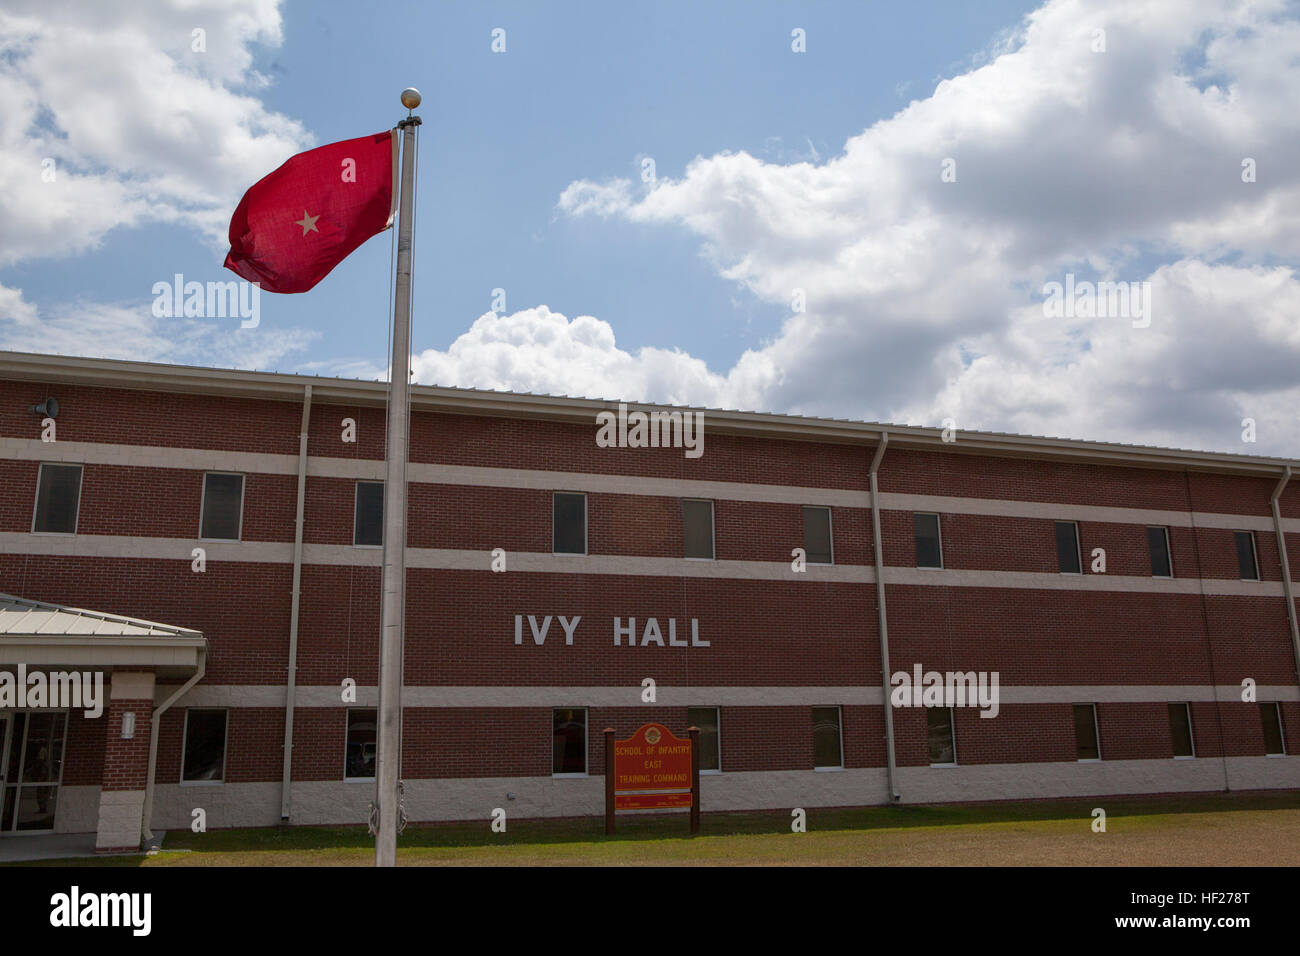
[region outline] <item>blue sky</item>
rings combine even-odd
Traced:
[[[181,272],[187,280],[224,280],[225,225],[242,191],[296,151],[389,128],[402,114],[396,94],[408,84],[424,92],[415,288],[415,365],[420,381],[937,424],[1189,446],[1297,453],[1300,334],[1279,315],[1295,315],[1300,123],[1279,104],[1298,101],[1300,38],[1293,5],[1282,3],[955,2],[429,3],[173,0],[145,14],[77,0],[15,0],[0,21],[0,175],[0,315],[0,348],[365,376],[382,375],[387,362],[389,233],[373,238],[306,295],[263,295],[258,329],[216,319],[148,319],[153,284]],[[1115,317],[1045,324],[1039,289],[1066,273],[1150,285],[1158,319],[1148,330]],[[54,155],[62,178],[36,186],[34,163]],[[1240,447],[1243,417],[1260,422],[1259,447]],[[487,318],[495,287],[506,290],[505,315]],[[955,156],[957,182],[940,184],[939,163]],[[1238,165],[1249,155],[1261,172],[1246,188]],[[807,312],[791,311],[794,288],[808,292]],[[792,29],[805,30],[807,52],[791,52]],[[506,53],[490,51],[495,27],[506,30]],[[657,183],[641,182],[643,158],[654,159]],[[206,50],[192,51],[192,29],[205,30]]]
[[[848,137],[932,88],[1033,7],[1032,3],[655,3],[390,3],[374,16],[350,2],[299,2],[284,4],[282,47],[254,49],[256,66],[273,80],[260,98],[269,109],[300,120],[318,145],[382,130],[404,116],[397,95],[408,84],[422,90],[415,348],[445,347],[491,305],[491,290],[505,288],[508,307],[543,304],[566,315],[593,314],[612,324],[622,347],[681,345],[713,365],[729,366],[745,348],[775,334],[786,310],[735,288],[701,261],[699,250],[672,227],[647,230],[555,216],[556,199],[571,180],[640,175],[642,156],[652,156],[660,175],[677,176],[694,156],[741,150],[772,158],[834,155]],[[42,260],[0,272],[0,282],[20,286],[38,304],[72,295],[148,306],[153,283],[180,271],[189,280],[223,279],[223,253],[182,223],[115,230],[95,253],[77,257],[70,277],[67,259]],[[309,294],[263,298],[262,321],[270,327],[309,327],[321,333],[306,349],[287,357],[284,370],[358,357],[384,368],[390,234],[373,238]],[[806,30],[811,55],[792,54],[790,33],[796,26]],[[491,52],[491,30],[506,29],[506,53]]]

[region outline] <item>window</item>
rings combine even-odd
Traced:
[[[557,554],[587,554],[586,499],[585,494],[556,492],[553,496],[553,552]]]
[[[928,707],[927,711],[928,727],[929,757],[932,766],[956,765],[955,750],[954,719],[952,707]]]
[[[1194,745],[1190,712],[1190,705],[1186,703],[1169,703],[1168,710],[1174,756],[1178,758],[1194,757]]]
[[[553,775],[561,776],[570,775],[585,775],[587,771],[587,711],[582,708],[555,708],[553,712]]]
[[[224,760],[226,748],[227,710],[188,709],[186,713],[186,720],[184,733],[182,782],[221,782],[224,778]]]
[[[1235,540],[1240,573],[1240,579],[1245,580],[1260,580],[1253,532],[1243,531],[1236,531]]]
[[[1172,577],[1172,572],[1167,529],[1163,527],[1147,527],[1147,533],[1151,563],[1151,573],[1153,577]]]
[[[713,501],[705,500],[688,500],[682,500],[683,514],[684,556],[688,558],[714,559]]]
[[[211,540],[239,540],[241,533],[243,487],[243,475],[235,474],[206,473],[204,483],[200,538]]]
[[[1285,741],[1281,718],[1280,705],[1275,702],[1260,702],[1260,708],[1265,744],[1266,755],[1282,755],[1286,753]]]
[[[803,511],[804,533],[804,546],[807,562],[813,564],[833,564],[833,557],[831,523],[831,512],[829,508],[804,506]]]
[[[816,707],[812,708],[813,728],[814,758],[815,769],[835,769],[843,767],[843,760],[841,742],[841,712],[838,706],[831,707]]]
[[[939,516],[935,514],[916,513],[914,519],[916,560],[918,568],[943,568],[939,524]]]
[[[715,707],[690,707],[688,711],[688,726],[699,727],[700,772],[721,770],[720,761],[719,709]]]
[[[1089,761],[1100,760],[1099,738],[1095,704],[1076,704],[1073,708],[1076,741],[1077,759],[1081,761]]]
[[[36,504],[32,530],[36,532],[49,533],[74,534],[76,530],[82,469],[81,465],[62,465],[41,463],[39,470]]]
[[[1056,541],[1059,571],[1064,574],[1081,574],[1081,560],[1077,525],[1073,522],[1059,521],[1055,523],[1056,535]]]
[[[344,779],[371,779],[375,777],[375,770],[377,747],[377,711],[373,709],[348,709],[347,714]]]
[[[363,546],[383,546],[383,526],[384,482],[358,481],[356,484],[354,510],[354,545]]]

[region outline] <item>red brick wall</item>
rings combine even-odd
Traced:
[[[411,685],[626,686],[633,701],[644,676],[664,686],[880,686],[875,587],[796,577],[769,581],[487,571],[490,550],[548,552],[551,547],[551,490],[413,485],[410,504],[412,546],[483,551],[483,571],[409,571],[406,680]],[[890,585],[888,594],[892,669],[997,670],[1003,685],[1235,685],[1247,676],[1266,686],[1298,681],[1283,604],[1275,597]],[[210,560],[204,575],[189,570],[199,528],[200,470],[90,464],[84,475],[79,533],[175,538],[175,558],[102,558],[0,553],[0,591],[202,629],[211,644],[205,685],[280,685],[287,674],[291,565]],[[815,487],[865,492],[871,448],[717,435],[706,430],[704,458],[687,460],[680,449],[600,449],[594,444],[594,426],[417,412],[412,423],[412,458],[416,462]],[[921,452],[890,447],[879,478],[884,492],[1267,516],[1275,480],[965,454],[960,440],[950,449]],[[301,408],[298,403],[0,382],[0,436],[39,438],[39,421],[25,407],[51,393],[60,398],[59,440],[297,455]],[[412,709],[405,729],[408,777],[550,773],[550,708]],[[304,566],[298,677],[300,685],[377,682],[379,568]],[[957,711],[957,747],[961,763],[1073,760],[1075,743],[1069,704],[1008,705],[995,721]],[[945,564],[950,569],[1057,572],[1053,521],[944,513],[941,518]],[[602,554],[676,558],[682,554],[681,506],[676,498],[601,493],[588,495],[589,559],[599,569]],[[723,707],[723,767],[729,771],[812,767],[811,707]],[[715,502],[717,558],[788,563],[802,540],[801,507],[723,498]],[[279,779],[284,715],[278,708],[233,708],[227,781]],[[382,459],[384,410],[315,404],[308,451],[319,457]],[[1099,704],[1103,754],[1108,760],[1170,756],[1164,703]],[[294,764],[298,779],[341,779],[345,707],[297,710]],[[252,474],[245,487],[244,541],[293,541],[296,476]],[[1172,527],[1169,535],[1177,578],[1238,579],[1232,530]],[[1256,706],[1193,704],[1198,754],[1264,752]],[[305,541],[346,546],[353,540],[353,481],[313,475],[307,482]],[[1106,548],[1109,575],[1150,576],[1145,525],[1084,521],[1079,536],[1086,574],[1092,547]],[[694,616],[711,648],[612,647],[613,617],[677,619],[684,637]],[[0,460],[0,532],[30,530],[38,462]],[[879,707],[844,707],[845,765],[878,767],[884,763],[883,721]],[[96,781],[91,752],[115,753],[111,714],[94,725],[74,717],[69,734],[69,780]],[[836,564],[869,565],[873,560],[869,510],[837,507],[833,519]],[[628,707],[590,710],[591,768],[600,769],[600,728],[612,722],[624,735],[645,719],[684,723],[685,708]],[[514,614],[582,615],[575,645],[567,648],[556,620],[544,647],[512,643]],[[888,565],[915,566],[911,512],[884,512],[881,526]],[[923,711],[896,712],[900,765],[928,764]],[[158,780],[179,780],[183,706],[163,717]],[[1255,537],[1264,581],[1281,580],[1273,534],[1262,530]],[[1283,707],[1289,748],[1300,747],[1300,704]],[[1299,479],[1282,498],[1283,514],[1300,518]],[[339,441],[343,417],[357,420],[357,443]],[[1292,566],[1300,569],[1300,535],[1289,536]]]

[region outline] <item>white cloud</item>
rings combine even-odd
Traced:
[[[0,267],[35,258],[76,254],[94,248],[112,228],[154,221],[181,222],[199,231],[215,245],[221,244],[234,204],[249,185],[310,142],[299,122],[267,110],[254,95],[266,80],[251,70],[253,45],[276,46],[281,40],[278,0],[160,0],[146,4],[103,3],[98,0],[9,0],[0,14],[0,214]],[[42,179],[46,159],[55,160],[54,182]],[[203,30],[204,52],[194,51],[195,30]]]
[[[1053,2],[1037,10],[976,69],[939,83],[933,93],[850,139],[841,154],[822,165],[768,163],[743,152],[697,158],[677,180],[663,174],[651,189],[623,180],[572,183],[558,198],[561,213],[678,225],[696,236],[720,274],[772,303],[789,303],[794,289],[806,290],[808,311],[791,316],[774,342],[742,356],[726,376],[695,374],[694,359],[680,353],[620,357],[619,382],[709,381],[719,390],[717,404],[934,424],[952,414],[961,426],[1248,451],[1300,453],[1296,403],[1300,340],[1294,332],[1300,289],[1293,271],[1274,266],[1300,257],[1300,47],[1300,28],[1281,2]],[[1040,302],[1043,282],[1093,270],[1102,278],[1151,282],[1157,308],[1150,328],[1136,330],[1125,320],[1045,321]],[[1260,421],[1259,446],[1240,445],[1240,418]],[[531,341],[529,365],[546,367],[546,351],[568,345]],[[1256,159],[1258,181],[1242,182],[1241,161]],[[941,182],[941,162],[956,160],[957,182]],[[1106,30],[1106,52],[1092,52],[1094,30]],[[662,367],[670,359],[692,372],[675,375]],[[635,365],[654,360],[656,375],[640,374]]]
[[[570,320],[543,305],[507,316],[488,313],[477,319],[469,330],[456,339],[446,352],[429,349],[413,357],[414,374],[421,383],[550,394],[650,400],[680,404],[713,405],[728,392],[729,382],[709,372],[704,362],[679,352],[646,347],[633,354],[618,348],[610,324],[586,315]]]
[[[151,302],[140,306],[77,301],[42,310],[24,298],[21,290],[0,285],[0,349],[58,355],[87,356],[212,367],[272,369],[296,365],[295,354],[306,348],[318,333],[297,329],[279,330],[262,327],[243,329],[239,318],[209,319],[157,318],[152,315]]]

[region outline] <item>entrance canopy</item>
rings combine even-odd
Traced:
[[[12,669],[21,663],[30,668],[70,668],[103,670],[113,668],[151,668],[158,677],[188,677],[196,671],[206,642],[202,632],[124,616],[28,600],[0,593],[0,669]]]

